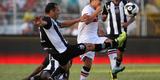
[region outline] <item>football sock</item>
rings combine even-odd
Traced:
[[[116,65],[118,68],[121,64],[122,60],[121,60],[117,58],[116,61]]]
[[[109,59],[110,61],[112,71],[115,66],[116,68],[116,63],[117,53],[117,49],[109,49],[108,52]]]
[[[83,66],[81,70],[80,80],[86,80],[89,74],[90,68]]]

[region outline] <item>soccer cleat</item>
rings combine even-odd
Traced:
[[[112,79],[110,80],[118,80],[117,77],[117,73],[121,72],[126,68],[124,67],[117,67],[113,68],[113,69],[111,73],[111,77]]]
[[[118,47],[122,47],[123,44],[126,39],[127,35],[126,36],[126,32],[122,32],[119,36],[119,37],[114,40],[118,43]]]
[[[111,80],[119,80],[117,78],[117,74],[115,74],[111,73]]]
[[[113,67],[112,73],[115,74],[116,74],[123,71],[125,68],[126,67],[115,67],[114,69]]]

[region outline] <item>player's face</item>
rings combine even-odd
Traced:
[[[57,19],[58,18],[60,13],[60,9],[59,6],[56,6],[55,9],[54,8],[51,12],[53,18]]]
[[[97,7],[101,5],[102,0],[95,0],[96,6]]]

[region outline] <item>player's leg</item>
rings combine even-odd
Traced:
[[[127,39],[126,39],[123,45],[123,46],[118,48],[119,52],[119,54],[117,56],[117,66],[120,66],[123,59],[123,55],[125,50],[126,50],[126,47]]]
[[[112,48],[108,50],[108,55],[110,60],[111,68],[111,76],[113,80],[116,80],[117,78],[117,73],[118,73],[124,70],[125,68],[126,67],[122,67],[118,66],[119,62],[119,58],[120,59],[118,55],[117,47],[113,48],[115,47]],[[123,45],[124,43],[125,45],[125,40],[120,40],[123,42],[120,42],[118,47],[122,47]],[[123,38],[124,37],[119,37],[125,35],[122,33],[117,39],[116,37],[117,41],[119,38],[119,40]],[[118,64],[117,65],[117,63],[118,63]]]
[[[87,53],[80,56],[82,60],[84,63],[84,64],[81,69],[80,80],[86,80],[89,75],[92,65],[93,60],[95,55],[95,52],[90,52],[92,51],[88,52]]]
[[[67,64],[65,63],[66,61],[65,57],[60,58],[65,60],[60,61],[62,60],[58,61],[60,62],[60,65],[56,68],[54,72],[52,72],[51,77],[53,80],[57,80],[63,75],[67,73],[69,73],[69,68],[70,70],[71,64],[69,60]],[[66,78],[70,78],[69,77],[69,75],[67,74]],[[64,63],[63,64],[63,62],[64,62]],[[68,79],[66,79],[66,80],[67,80]]]
[[[126,40],[123,45],[121,46],[123,47],[118,48],[118,52],[116,60],[116,66],[112,71],[111,76],[113,80],[117,80],[117,73],[122,71],[126,68],[124,66],[120,66],[123,58],[123,54],[125,50],[126,44]]]
[[[52,54],[53,58],[57,60],[58,60],[58,61],[60,65],[52,75],[52,77],[58,76],[59,75],[65,72],[66,72],[66,67],[68,66],[66,66],[69,60],[73,59],[73,58],[83,54],[86,52],[91,51],[100,51],[104,49],[112,47],[116,44],[118,43],[118,46],[121,46],[121,42],[122,44],[126,38],[126,33],[122,33],[119,37],[114,40],[113,41],[109,39],[107,40],[102,44],[92,44],[88,43],[84,44],[82,43],[77,45],[71,46],[67,49],[68,50],[61,54]]]
[[[71,61],[67,64],[68,66],[68,70],[62,75],[62,79],[65,80],[69,80],[70,73],[70,69],[72,65],[72,60],[69,60]]]

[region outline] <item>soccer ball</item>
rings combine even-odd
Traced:
[[[139,11],[139,8],[137,4],[135,3],[130,2],[128,3],[124,6],[124,11],[127,16],[136,16]]]

